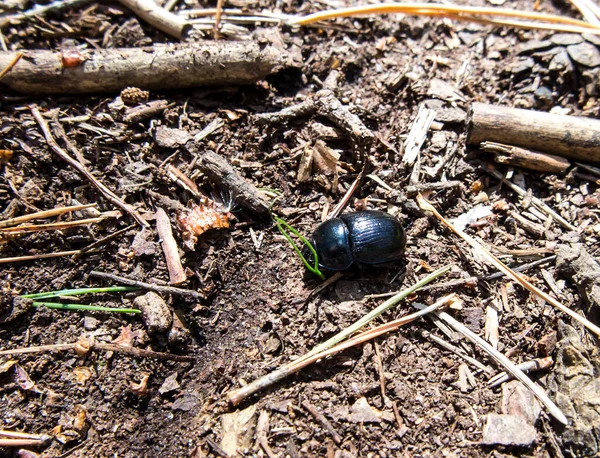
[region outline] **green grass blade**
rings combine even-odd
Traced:
[[[142,312],[137,309],[121,308],[107,307],[90,305],[86,304],[66,304],[47,302],[33,302],[33,307],[44,307],[54,309],[64,310],[69,311],[96,311],[114,313],[130,313],[139,314]]]
[[[85,288],[67,289],[55,291],[22,295],[21,297],[31,299],[44,299],[56,297],[69,296],[97,293],[115,293],[139,290],[141,288],[128,286],[113,286],[109,287],[95,287]]]

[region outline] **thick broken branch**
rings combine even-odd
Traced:
[[[57,51],[27,51],[1,82],[15,90],[29,94],[40,94],[117,92],[127,87],[136,87],[144,89],[170,89],[211,85],[252,84],[286,64],[287,54],[272,46],[261,47],[258,43],[251,41],[205,42],[190,45],[158,45],[142,48],[96,49],[84,55],[85,59],[79,66],[70,68],[63,65],[62,53]],[[17,52],[0,52],[0,68],[6,68],[15,58]]]
[[[191,153],[198,156],[200,161],[198,166],[203,173],[206,174],[210,181],[225,191],[231,193],[235,203],[260,216],[265,216],[269,214],[269,205],[255,186],[243,178],[228,162],[223,156],[211,151],[199,152],[193,142],[189,142],[185,145]]]
[[[478,103],[474,103],[470,106],[468,143],[474,145],[489,141],[513,145],[584,161],[596,162],[600,161],[600,120],[581,117],[558,115],[547,113]]]

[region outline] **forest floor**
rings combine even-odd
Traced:
[[[233,449],[242,456],[414,457],[593,456],[599,452],[600,424],[597,349],[593,335],[564,314],[506,278],[485,278],[496,272],[463,241],[413,204],[418,186],[446,218],[456,218],[479,206],[483,216],[470,219],[465,228],[508,265],[517,266],[546,259],[523,273],[531,282],[574,310],[592,316],[583,297],[599,284],[582,285],[568,268],[559,269],[560,249],[576,247],[597,258],[600,248],[599,177],[574,164],[558,175],[493,164],[491,156],[466,145],[467,115],[471,101],[597,118],[600,67],[581,64],[573,47],[584,42],[596,47],[600,41],[593,36],[513,29],[433,18],[392,15],[335,20],[328,27],[294,28],[266,25],[250,28],[246,40],[265,28],[285,51],[296,55],[296,63],[252,85],[150,90],[149,101],[167,100],[166,107],[128,123],[120,92],[34,96],[3,88],[0,103],[0,149],[7,151],[1,161],[0,220],[69,205],[96,203],[97,207],[48,221],[73,221],[120,209],[52,151],[33,113],[37,108],[64,149],[76,150],[94,177],[135,209],[149,225],[144,231],[128,213],[70,229],[4,237],[1,258],[79,250],[116,232],[95,251],[75,256],[1,264],[0,350],[76,342],[83,336],[107,344],[119,337],[137,348],[193,357],[193,361],[160,360],[98,349],[80,356],[70,350],[6,356],[0,360],[0,429],[52,435],[47,445],[26,448],[48,457],[105,457],[230,456]],[[408,241],[404,260],[391,266],[351,270],[335,283],[312,295],[321,280],[308,273],[268,217],[255,215],[234,199],[231,226],[202,235],[193,249],[184,246],[176,222],[178,211],[199,199],[169,174],[169,164],[194,182],[202,194],[227,200],[228,191],[211,182],[199,166],[204,151],[217,152],[249,183],[266,192],[265,200],[280,196],[272,210],[308,235],[341,200],[363,167],[356,142],[342,127],[317,113],[305,113],[280,124],[258,116],[318,98],[324,87],[375,136],[369,154],[370,174],[353,194],[346,211],[368,208],[390,212],[406,226]],[[490,337],[498,329],[497,348],[516,363],[553,356],[554,366],[529,375],[569,417],[570,426],[562,427],[517,382],[490,388],[490,375],[436,344],[430,335],[450,340],[427,318],[308,367],[231,408],[225,395],[305,353],[385,300],[377,295],[400,291],[445,264],[453,266],[449,273],[388,312],[379,321],[387,321],[412,312],[414,303],[430,304],[451,291],[463,300],[463,309],[450,313],[478,335]],[[204,298],[160,294],[177,316],[177,336],[148,329],[139,315],[54,310],[39,306],[19,313],[11,309],[15,295],[115,284],[89,275],[93,269],[152,284],[169,285],[169,274],[156,229],[156,209],[167,210],[188,279],[177,287],[199,292]],[[177,41],[152,28],[118,3],[88,2],[4,27],[4,43],[9,50],[61,50],[150,46]],[[421,104],[437,113],[414,167],[402,162],[405,141]],[[296,14],[344,4],[340,2],[249,2],[245,8]],[[136,307],[138,292],[87,296],[79,302],[116,307]],[[455,332],[451,342],[494,371],[504,370]],[[571,232],[533,208],[531,198],[539,198],[577,229]],[[575,17],[578,12],[563,2],[544,2],[540,11]],[[523,426],[490,424],[490,414],[515,414],[516,404]],[[522,198],[489,171],[493,168],[528,192]],[[322,157],[308,171],[298,169],[309,149]],[[507,0],[503,7],[532,11],[533,2]],[[330,430],[309,411],[311,406],[331,423]],[[18,447],[0,448],[0,456],[17,456]],[[211,6],[185,1],[173,9]],[[486,425],[498,431],[496,439],[485,434]],[[447,188],[434,186],[449,181],[459,182]],[[148,374],[147,388],[136,386]]]

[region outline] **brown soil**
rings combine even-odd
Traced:
[[[259,125],[253,115],[285,108],[315,95],[333,69],[342,75],[335,95],[379,137],[371,159],[373,171],[402,195],[412,172],[401,165],[402,145],[420,104],[427,101],[441,113],[442,129],[430,133],[422,152],[420,183],[459,180],[463,186],[430,196],[446,217],[458,217],[479,203],[487,205],[505,201],[511,211],[525,211],[520,199],[483,170],[489,159],[465,147],[465,114],[470,100],[545,110],[560,106],[577,115],[597,116],[596,87],[576,64],[560,70],[549,65],[560,44],[526,50],[553,34],[490,27],[422,18],[379,17],[340,20],[337,28],[282,30],[286,47],[300,46],[303,60],[301,67],[282,71],[253,86],[153,91],[149,100],[167,99],[171,108],[130,126],[110,107],[118,94],[83,96],[33,97],[4,89],[0,108],[0,148],[15,152],[4,165],[0,191],[1,219],[78,203],[98,203],[99,211],[115,210],[90,184],[52,153],[28,107],[59,111],[58,118],[84,116],[95,131],[68,120],[61,122],[68,137],[81,151],[95,177],[142,213],[154,229],[153,211],[161,204],[154,192],[187,205],[193,197],[169,179],[159,165],[177,151],[171,163],[196,181],[203,193],[220,194],[200,173],[189,149],[160,147],[153,134],[159,125],[196,133],[218,117],[225,126],[197,144],[198,150],[217,150],[252,184],[282,193],[275,211],[306,234],[316,228],[325,206],[334,207],[360,170],[348,137],[325,142],[341,153],[340,189],[330,189],[331,178],[315,173],[306,183],[297,182],[299,145],[316,141],[319,124],[332,125],[319,117],[302,117],[285,124]],[[73,342],[83,335],[108,343],[127,325],[139,333],[135,346],[196,357],[195,363],[168,362],[95,351],[80,359],[73,351],[15,356],[38,390],[24,390],[15,382],[12,368],[0,374],[1,429],[50,434],[60,424],[63,436],[38,450],[43,456],[110,457],[216,456],[223,435],[221,416],[228,411],[223,395],[300,355],[354,321],[381,301],[366,296],[401,290],[432,269],[453,263],[453,272],[440,281],[492,274],[494,270],[475,258],[467,246],[432,219],[412,213],[399,196],[366,179],[350,203],[359,209],[359,199],[370,198],[369,207],[396,212],[407,228],[409,239],[405,259],[399,266],[351,271],[334,285],[305,300],[319,281],[305,272],[290,247],[269,221],[256,218],[238,207],[231,228],[202,236],[194,252],[180,250],[190,278],[182,287],[202,291],[207,299],[200,303],[173,296],[162,296],[180,313],[190,334],[188,346],[169,346],[165,335],[148,335],[139,316],[68,312],[38,308],[0,326],[0,349]],[[486,414],[498,411],[502,390],[487,388],[487,376],[473,369],[475,386],[459,385],[460,359],[422,336],[423,329],[444,337],[430,320],[421,320],[394,333],[309,367],[241,405],[270,415],[268,442],[276,456],[334,456],[338,457],[437,456],[560,456],[560,431],[544,412],[534,445],[523,448],[479,445]],[[87,275],[93,269],[152,283],[168,283],[168,272],[156,233],[148,232],[145,250],[134,250],[133,243],[140,230],[135,226],[90,255],[2,265],[1,278],[5,311],[13,295],[106,284]],[[523,230],[507,212],[497,212],[486,223],[467,229],[489,245],[509,250],[543,248],[552,253],[560,243],[581,240],[592,255],[598,255],[598,184],[576,175],[554,176],[516,169],[516,178],[581,231],[571,234],[553,222],[538,238]],[[482,335],[487,305],[501,298],[501,284],[507,285],[509,309],[501,312],[499,349],[518,363],[544,355],[537,341],[557,330],[559,319],[570,320],[505,279],[425,291],[385,315],[386,321],[411,311],[410,302],[431,303],[447,292],[457,292],[464,301],[464,310],[452,314]],[[75,46],[131,46],[170,41],[116,4],[93,3],[6,28],[4,38],[9,49],[63,49]],[[79,249],[135,222],[127,215],[88,227],[24,236],[2,244],[2,257]],[[576,287],[555,272],[553,262],[542,267],[559,283],[562,302],[579,310],[583,305]],[[328,418],[343,439],[340,445],[301,405],[306,399]],[[98,305],[131,306],[134,293],[81,299]],[[139,396],[129,387],[149,373],[148,395]],[[384,411],[381,418],[362,418],[363,397],[372,408]],[[576,16],[564,5],[546,3],[543,11]],[[548,292],[539,267],[527,272],[534,283]],[[504,255],[508,265],[523,264],[539,257]],[[179,386],[162,394],[158,389],[175,373]],[[92,371],[89,380],[78,382],[75,369],[84,365]],[[276,6],[289,14],[308,7],[285,2]],[[456,147],[456,152],[441,170],[434,171],[439,159]],[[503,7],[533,9],[532,3],[507,1]],[[465,344],[474,357],[494,367],[481,352]],[[544,388],[549,370],[531,375]],[[245,457],[265,454],[253,441]],[[86,412],[85,428],[76,425],[80,405]],[[17,448],[3,448],[0,456],[15,456]],[[443,83],[457,91],[454,97],[439,89]],[[264,238],[257,249],[249,230]],[[272,1],[251,8],[275,9]],[[175,210],[167,210],[174,223]]]

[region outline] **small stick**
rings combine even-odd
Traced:
[[[594,333],[600,337],[600,328],[592,323],[584,317],[580,315],[544,292],[528,281],[521,275],[511,269],[503,263],[472,237],[460,230],[456,228],[450,223],[428,202],[419,194],[417,202],[423,211],[430,211],[447,227],[453,232],[462,238],[487,259],[489,263],[522,286],[522,287],[541,298],[561,311],[565,313]]]
[[[52,258],[66,256],[72,256],[81,252],[78,249],[73,251],[69,251],[50,253],[34,255],[23,256],[4,258],[0,258],[0,264],[4,264],[16,262],[20,262]]]
[[[457,347],[446,341],[434,335],[427,331],[422,331],[421,335],[426,338],[432,341],[438,345],[463,359],[477,368],[489,374],[494,372],[491,368],[483,364],[474,358],[466,354],[461,350]]]
[[[223,11],[223,6],[224,0],[218,0],[217,3],[215,17],[214,32],[215,38],[219,38],[220,34],[220,24],[221,18]]]
[[[15,431],[5,430],[0,430],[0,437],[12,438],[15,439],[27,439],[39,441],[46,443],[50,442],[52,440],[52,436],[45,434],[33,434]]]
[[[33,115],[43,132],[47,142],[56,154],[88,179],[109,201],[129,214],[143,227],[147,227],[149,225],[134,208],[124,202],[109,189],[96,179],[87,169],[84,165],[69,156],[55,141],[50,131],[48,124],[41,114],[37,107],[30,107]]]
[[[381,394],[382,398],[382,403],[385,404],[386,395],[385,394],[385,377],[383,363],[380,350],[379,345],[377,341],[375,341],[374,344],[376,356],[377,371],[379,376]]]
[[[127,227],[117,231],[102,238],[81,249],[74,257],[76,259],[86,253],[91,251],[109,241],[130,230],[136,227],[135,223]]]
[[[23,56],[23,52],[18,52],[15,56],[8,64],[0,73],[0,80],[2,80],[12,69],[19,61]]]
[[[517,368],[525,373],[542,370],[551,367],[554,362],[552,357],[548,357],[524,362],[516,365]],[[488,381],[488,385],[492,388],[497,386],[505,382],[514,378],[512,374],[508,374],[505,372],[500,372]]]
[[[57,0],[45,5],[36,5],[32,8],[26,11],[15,14],[0,17],[0,29],[5,27],[15,22],[30,18],[41,16],[47,13],[47,12],[75,6],[90,1],[88,0]]]
[[[187,297],[187,298],[197,300],[204,300],[205,296],[199,292],[165,285],[161,285],[146,283],[113,274],[106,273],[92,270],[89,275],[93,277],[109,280],[112,282],[126,284],[124,285],[134,286],[151,291],[158,292],[156,293],[170,294]]]
[[[140,18],[157,29],[175,38],[182,39],[192,27],[187,20],[159,6],[152,0],[119,0],[119,2],[134,12]]]
[[[425,107],[425,105],[421,103],[416,117],[411,127],[408,135],[404,143],[404,154],[402,158],[402,163],[411,166],[414,164],[417,159],[423,144],[426,140],[429,129],[436,116],[436,112]]]
[[[551,216],[555,220],[564,228],[570,231],[577,231],[577,228],[568,222],[541,200],[536,197],[532,197],[531,202],[541,211]],[[497,170],[487,169],[486,171],[506,185],[520,196],[524,197],[528,194],[524,189],[509,181],[499,172]]]
[[[480,148],[485,152],[493,153],[495,162],[502,164],[506,164],[543,172],[558,174],[564,174],[571,164],[568,160],[563,157],[499,143],[487,141],[480,144]]]
[[[322,426],[329,433],[333,440],[337,445],[341,444],[343,439],[335,429],[329,420],[313,405],[307,400],[303,400],[301,404]]]
[[[182,265],[177,244],[174,238],[169,218],[164,209],[158,208],[155,215],[156,217],[156,227],[160,240],[168,270],[171,284],[180,284],[188,280]]]
[[[269,415],[267,411],[263,410],[260,414],[257,422],[256,431],[257,442],[263,449],[269,458],[276,458],[277,456],[270,447],[268,443],[269,419]]]
[[[579,10],[582,16],[591,24],[596,25],[600,25],[600,22],[598,18],[600,14],[598,7],[592,1],[582,0],[569,0],[575,8]]]
[[[0,222],[0,228],[3,228],[16,225],[36,219],[44,219],[64,214],[69,212],[73,212],[93,207],[94,207],[98,204],[77,205],[67,207],[63,207],[42,211],[8,219]]]
[[[167,100],[155,100],[143,104],[128,108],[123,117],[124,121],[129,124],[133,124],[152,117],[161,113],[171,106]]]
[[[289,363],[270,373],[239,389],[229,392],[227,396],[228,402],[233,406],[237,405],[245,399],[253,394],[266,388],[309,365],[321,359],[334,354],[351,347],[362,343],[394,330],[442,306],[455,299],[455,295],[450,295],[441,299],[434,304],[416,313],[411,314],[378,327],[363,333],[336,346],[315,354],[313,350],[302,357]],[[316,348],[324,347],[323,343]]]
[[[361,171],[357,177],[347,191],[341,200],[327,217],[327,219],[336,218],[343,210],[347,204],[351,197],[356,191],[363,180],[366,174],[369,164],[368,160],[366,160]]]
[[[244,179],[228,162],[224,157],[212,151],[197,152],[197,147],[192,142],[188,142],[186,145],[192,155],[199,157],[200,160],[199,167],[202,172],[206,174],[210,181],[230,192],[237,203],[254,213],[266,217],[269,213],[269,206],[262,196],[259,190],[252,184]]]
[[[493,359],[499,364],[503,366],[517,379],[527,386],[544,406],[548,409],[549,413],[564,425],[568,425],[568,420],[559,408],[552,402],[541,388],[532,381],[505,356],[490,345],[488,343],[452,317],[447,312],[435,312],[437,316],[454,329],[462,334],[473,343],[478,346]]]
[[[80,220],[34,225],[30,225],[13,227],[0,229],[0,234],[12,235],[16,235],[37,232],[55,230],[61,230],[68,229],[73,227],[97,223],[102,221],[106,218],[102,216],[103,217],[92,218]]]
[[[94,342],[89,349],[117,352],[136,357],[152,358],[160,360],[169,360],[181,362],[186,362],[195,361],[194,357],[188,356],[176,355],[151,351],[132,347],[127,347],[114,344],[98,343]],[[58,344],[20,348],[0,351],[0,356],[12,356],[26,354],[47,352],[75,350],[77,343],[69,344]]]
[[[33,447],[47,444],[43,441],[38,439],[12,439],[8,438],[6,439],[0,438],[0,447]]]

